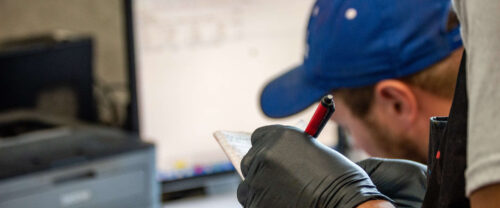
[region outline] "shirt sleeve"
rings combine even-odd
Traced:
[[[455,0],[454,5],[460,20],[462,27],[462,35],[467,54],[467,74],[468,78],[467,82],[469,106],[468,115],[468,134],[466,184],[466,195],[469,196],[473,191],[490,184],[500,183],[500,11],[500,2],[497,0]]]

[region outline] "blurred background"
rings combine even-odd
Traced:
[[[278,124],[295,125],[309,121],[315,106],[286,119],[268,119],[260,110],[258,100],[262,86],[274,76],[302,62],[305,40],[305,31],[313,0],[49,0],[42,1],[24,0],[0,0],[0,89],[2,97],[0,104],[0,207],[239,207],[235,191],[240,179],[212,135],[216,130],[227,130],[249,132],[263,125]],[[335,148],[339,132],[335,124],[330,121],[319,138],[324,143]]]

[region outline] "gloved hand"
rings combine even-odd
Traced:
[[[242,160],[241,169],[245,179],[238,187],[238,200],[245,207],[271,208],[298,207],[324,208],[329,207],[352,208],[371,199],[384,199],[390,201],[390,199],[379,192],[366,173],[357,165],[353,163],[339,153],[324,145],[305,133],[292,127],[275,125],[259,128],[253,133],[251,138],[253,146]]]
[[[426,183],[427,178],[426,173],[426,166],[419,163],[407,160],[392,159],[370,158],[356,163],[362,168],[363,168],[370,177],[372,181],[380,192],[394,200],[396,207],[420,208],[424,198],[427,186]]]

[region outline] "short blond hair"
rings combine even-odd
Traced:
[[[463,48],[459,48],[452,52],[449,56],[437,63],[425,69],[413,74],[397,79],[407,84],[417,87],[440,97],[451,99],[453,98],[458,70]],[[343,88],[334,90],[333,92],[335,96],[341,98],[354,115],[363,118],[369,113],[373,101],[375,84],[370,86],[368,86],[357,88]]]

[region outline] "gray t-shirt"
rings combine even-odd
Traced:
[[[467,159],[466,182],[466,195],[470,197],[470,193],[489,184],[500,183],[500,1],[496,0],[453,0],[454,6],[461,23],[462,31],[462,37],[467,54],[467,83],[469,104],[468,117]]]

